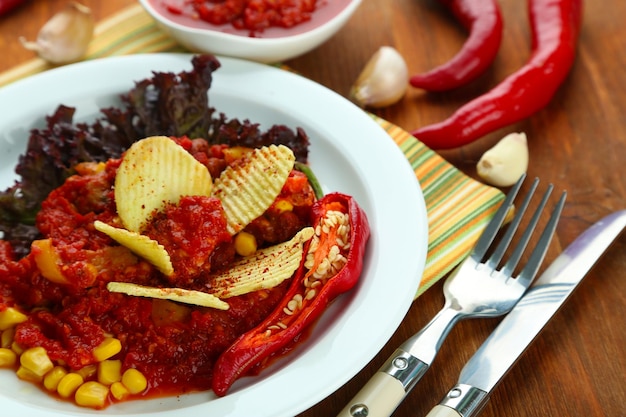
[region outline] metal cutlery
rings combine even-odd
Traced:
[[[339,414],[338,417],[375,417],[390,416],[428,369],[444,340],[455,324],[463,318],[496,317],[509,312],[529,287],[536,274],[545,255],[565,201],[565,193],[563,193],[526,264],[514,280],[513,275],[540,218],[553,187],[549,186],[521,238],[502,267],[498,269],[537,187],[538,179],[534,181],[530,190],[517,210],[516,214],[495,248],[493,244],[523,182],[523,176],[512,188],[480,237],[468,258],[461,263],[444,284],[445,303],[440,312],[421,330],[402,344]]]
[[[463,368],[460,374],[458,382],[447,394],[438,405],[433,408],[427,417],[472,417],[478,415],[488,401],[490,392],[494,389],[561,306],[568,298],[583,278],[614,240],[626,226],[626,209],[607,216],[589,228],[572,243],[545,271],[498,326]]]

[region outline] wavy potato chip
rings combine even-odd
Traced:
[[[198,291],[179,288],[165,288],[149,287],[131,283],[119,282],[111,282],[107,284],[107,289],[112,292],[122,293],[133,296],[170,300],[188,304],[225,310],[229,310],[229,305],[213,295]]]
[[[210,196],[212,188],[212,179],[208,169],[183,148],[168,137],[162,136],[156,136],[143,139],[134,143],[124,155],[115,179],[115,196],[118,214],[125,228],[131,231],[140,232],[155,211],[159,211],[168,203],[176,204],[182,196],[191,195]]]
[[[114,227],[100,221],[95,221],[94,226],[97,230],[107,235],[117,242],[121,245],[127,248],[137,255],[145,259],[167,276],[171,276],[174,272],[173,266],[169,255],[165,248],[156,241],[148,237],[129,230]]]
[[[301,263],[304,250],[304,243],[313,237],[315,230],[311,227],[306,227],[299,232],[290,240],[258,251],[252,255],[244,258],[234,264],[225,272],[212,277],[212,282],[211,294],[221,298],[227,298],[263,289],[273,288],[292,276]]]
[[[253,220],[260,216],[271,206],[283,187],[294,165],[295,157],[291,149],[282,145],[272,145],[256,149],[243,157],[241,163],[226,168],[213,184],[212,196],[220,199],[224,208],[228,224],[227,228],[230,234],[234,235],[240,231]]]

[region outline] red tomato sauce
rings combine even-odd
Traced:
[[[236,35],[267,38],[273,38],[296,35],[315,28],[326,22],[346,8],[351,0],[199,0],[151,0],[151,5],[162,15],[176,23],[194,28],[208,28]]]
[[[14,339],[21,349],[43,346],[52,361],[63,365],[73,372],[97,363],[92,352],[107,336],[121,340],[122,350],[112,358],[122,360],[122,369],[136,368],[147,377],[148,387],[141,398],[210,389],[213,365],[217,358],[237,337],[262,321],[280,301],[289,284],[288,280],[279,286],[227,299],[230,309],[221,310],[109,292],[106,287],[107,282],[120,281],[158,287],[178,287],[200,290],[208,286],[208,273],[225,268],[236,257],[219,199],[204,197],[184,197],[178,206],[167,207],[148,227],[147,231],[171,252],[176,274],[169,280],[149,263],[95,229],[93,223],[98,220],[114,225],[119,221],[116,214],[113,186],[120,159],[100,164],[85,164],[77,167],[77,173],[49,195],[37,216],[36,225],[45,239],[50,239],[66,282],[54,282],[43,277],[34,257],[37,251],[19,260],[14,259],[9,242],[0,240],[0,312],[12,306],[27,314],[29,318],[16,326]],[[286,200],[294,208],[286,213],[273,206],[248,229],[264,245],[289,238],[309,222],[309,208],[315,199],[312,190],[301,174],[293,172],[277,200]],[[179,143],[218,174],[225,165],[223,147],[210,147],[182,138]]]

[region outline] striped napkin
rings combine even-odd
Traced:
[[[386,131],[404,153],[412,167],[423,191],[426,204],[429,232],[426,266],[416,297],[424,292],[456,266],[469,252],[503,197],[502,192],[471,179],[401,128],[376,116],[371,115]],[[157,52],[187,52],[157,26],[150,16],[138,4],[129,7],[99,23],[85,59],[103,58],[109,56]],[[27,76],[34,75],[52,67],[37,57],[0,75],[0,87]]]

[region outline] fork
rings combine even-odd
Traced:
[[[550,184],[517,244],[506,261],[502,261],[507,250],[537,187],[539,180],[535,179],[528,194],[524,198],[514,217],[496,246],[494,242],[525,178],[523,175],[507,195],[504,201],[482,233],[469,256],[460,264],[444,283],[443,291],[445,296],[444,306],[424,328],[400,345],[379,370],[340,413],[337,417],[377,417],[390,416],[428,369],[444,340],[456,323],[465,318],[494,317],[508,313],[527,290],[538,271],[549,246],[565,201],[566,193],[562,194],[526,264],[515,278],[514,273],[540,218],[553,188]]]

